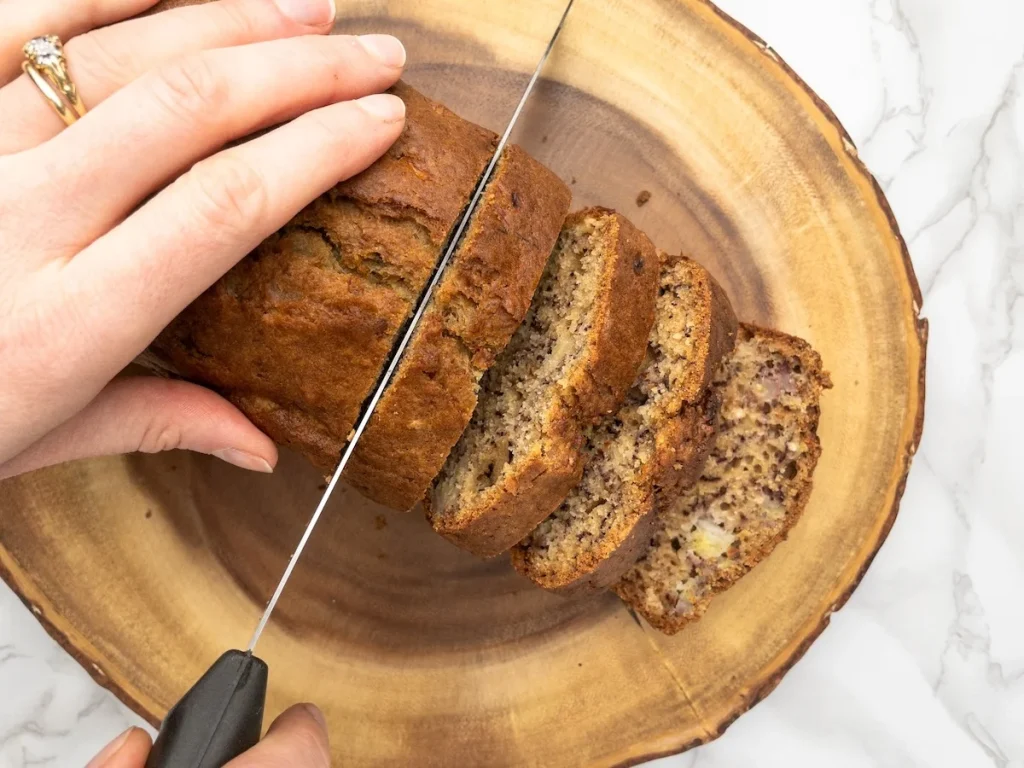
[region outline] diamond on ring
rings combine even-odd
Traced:
[[[46,35],[34,38],[24,45],[23,50],[26,57],[35,64],[42,67],[57,66],[63,59],[63,47],[59,38],[54,35]]]

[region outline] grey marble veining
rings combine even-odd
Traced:
[[[677,768],[760,768],[801,766],[923,768],[1024,767],[1024,338],[1024,1],[1006,0],[722,0],[718,4],[764,38],[835,110],[888,195],[909,246],[925,297],[924,314],[931,320],[925,433],[895,527],[859,590],[774,693],[711,745],[656,763]],[[5,586],[0,588],[0,766],[81,766],[107,741],[137,719],[97,685],[48,637]]]

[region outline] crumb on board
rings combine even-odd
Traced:
[[[638,194],[636,198],[636,205],[639,207],[643,207],[651,198],[651,193],[647,190],[641,190]]]
[[[384,530],[387,526],[387,521],[385,515],[376,515],[374,524],[376,530]]]

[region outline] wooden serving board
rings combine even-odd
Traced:
[[[725,285],[740,317],[807,337],[821,353],[836,386],[824,399],[820,432],[824,449],[809,507],[787,542],[736,587],[714,602],[705,619],[668,639],[640,623],[612,596],[569,601],[543,593],[513,573],[504,560],[478,562],[432,534],[420,514],[390,514],[343,488],[326,514],[259,648],[272,669],[268,716],[299,700],[316,700],[326,712],[339,765],[551,766],[631,764],[711,740],[773,688],[853,591],[893,522],[922,423],[926,323],[919,318],[920,293],[890,209],[834,115],[765,44],[703,0],[579,0],[515,138],[573,186],[576,207],[597,203],[623,210],[665,250],[686,252],[712,269]],[[224,649],[244,644],[319,495],[320,477],[291,454],[270,478],[248,474],[204,457],[179,454],[89,461],[42,471],[0,484],[0,570],[53,635],[104,685],[153,723]],[[343,31],[393,31],[410,50],[409,82],[471,119],[501,130],[561,11],[561,0],[365,0],[344,3]]]

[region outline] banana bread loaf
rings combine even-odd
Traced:
[[[407,103],[407,123],[401,138],[376,164],[317,199],[194,302],[154,341],[149,351],[167,370],[220,391],[276,442],[296,449],[326,473],[334,469],[360,408],[381,373],[382,366],[496,146],[496,136],[400,83],[392,90]]]

